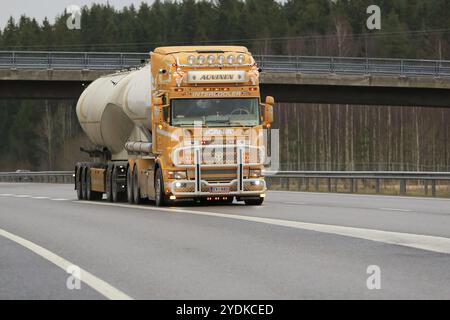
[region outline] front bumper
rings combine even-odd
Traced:
[[[233,180],[228,183],[211,183],[201,179],[200,188],[196,189],[197,182],[194,180],[180,180],[171,182],[169,189],[172,194],[177,197],[215,197],[238,196],[258,196],[267,191],[266,180],[257,178],[259,179],[242,179],[242,188],[239,188],[239,180]],[[220,189],[220,192],[216,191]]]

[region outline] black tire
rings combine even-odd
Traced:
[[[140,196],[139,180],[138,175],[138,170],[137,166],[135,166],[133,171],[132,178],[132,184],[133,202],[135,204],[140,204],[144,201],[143,200]]]
[[[112,191],[112,166],[108,165],[106,173],[105,190],[106,188],[106,198],[108,202],[113,202]]]
[[[159,167],[156,172],[155,183],[155,203],[157,207],[161,207],[165,206],[167,202],[166,199],[162,174],[162,171]]]
[[[127,171],[127,199],[128,203],[132,204],[134,203],[133,184],[133,177],[132,173],[131,168],[132,167],[128,166]]]
[[[119,192],[118,189],[117,183],[118,169],[115,165],[112,171],[112,177],[111,181],[112,187],[111,186],[112,199],[114,203],[123,202],[124,202],[126,195],[126,193],[124,192]]]
[[[87,200],[87,194],[86,177],[86,169],[87,169],[84,165],[81,169],[81,174],[80,178],[81,182],[82,200]]]
[[[86,173],[85,171],[86,179],[86,184],[85,182],[86,190],[86,200],[91,201],[92,199],[91,182],[91,175],[90,168],[88,167],[86,167]]]
[[[75,187],[77,195],[77,199],[80,200],[82,200],[82,189],[81,178],[82,168],[78,165],[76,166],[75,183]]]
[[[264,200],[264,198],[260,198],[258,199],[252,199],[244,200],[245,204],[251,206],[261,206],[263,204]]]

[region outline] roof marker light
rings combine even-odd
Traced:
[[[214,64],[216,58],[214,57],[216,56],[210,55],[209,55],[207,59],[209,65],[210,63],[210,65]]]
[[[205,56],[201,55],[199,57],[198,55],[197,61],[199,65],[201,65],[205,64],[206,60]]]
[[[189,65],[194,65],[196,60],[195,56],[192,56],[192,55],[188,57],[188,61],[187,59]]]

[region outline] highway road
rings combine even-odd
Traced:
[[[249,207],[239,204],[227,206],[202,206],[184,204],[176,208],[155,208],[150,204],[139,206],[101,202],[88,203],[76,201],[72,185],[0,183],[0,299],[450,299],[450,200],[354,195],[270,192],[263,207]],[[368,266],[379,266],[380,289],[368,290]],[[77,283],[67,271],[68,266],[80,268],[80,290],[66,285]]]

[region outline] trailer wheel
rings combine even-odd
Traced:
[[[128,203],[132,204],[134,203],[133,186],[133,178],[130,165],[129,167],[128,165],[127,172],[127,199]]]
[[[155,203],[157,207],[160,207],[165,206],[166,202],[165,195],[163,179],[162,175],[162,171],[159,167],[156,172],[155,187]]]
[[[138,170],[137,166],[135,166],[133,171],[132,182],[133,204],[141,204],[143,199],[140,196],[139,179],[138,174]]]
[[[112,191],[112,166],[110,165],[108,165],[106,172],[106,179],[105,184],[106,194],[106,198],[108,202],[113,202]]]
[[[263,204],[264,200],[264,198],[260,198],[258,199],[252,199],[244,200],[245,204],[251,206],[261,206]]]
[[[82,200],[83,194],[82,196],[82,192],[81,175],[82,177],[81,170],[82,172],[81,166],[77,165],[75,171],[75,187],[77,195],[77,198],[78,200]]]
[[[92,191],[92,190],[91,169],[88,167],[86,169],[86,185],[85,183],[86,189],[86,200],[91,201],[98,201],[102,199],[103,193],[94,191]]]
[[[81,169],[81,173],[80,177],[81,183],[81,188],[82,200],[87,200],[87,194],[86,177],[86,169],[88,169],[84,166],[82,166]]]

